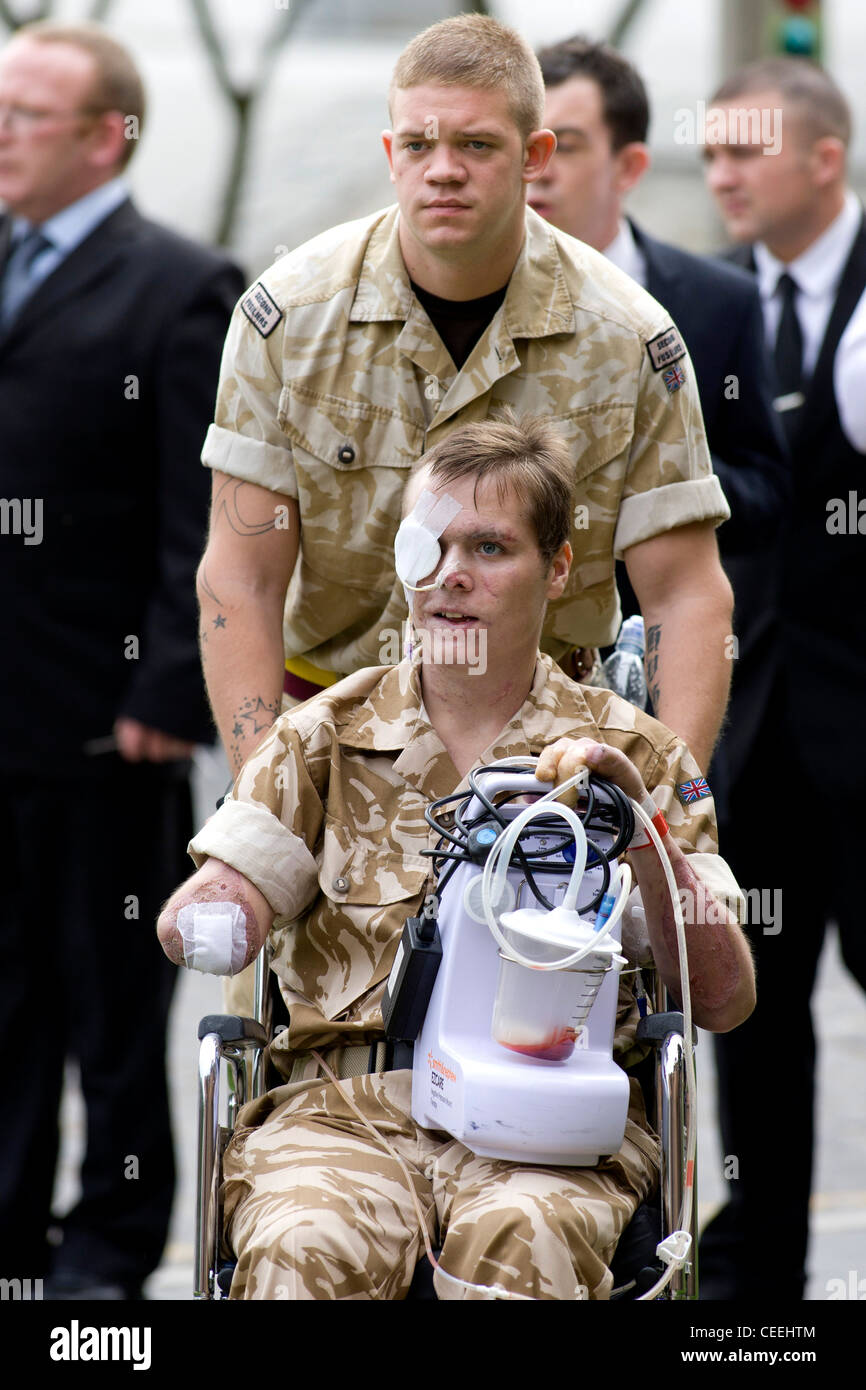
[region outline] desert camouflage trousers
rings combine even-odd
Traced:
[[[330,1082],[286,1084],[243,1108],[225,1156],[225,1232],[238,1261],[229,1296],[240,1299],[397,1300],[404,1298],[425,1246],[402,1168],[373,1137]],[[509,1294],[543,1300],[607,1299],[613,1283],[608,1266],[620,1235],[640,1202],[655,1188],[659,1145],[647,1126],[640,1086],[633,1080],[626,1136],[621,1150],[594,1169],[534,1167],[479,1157],[448,1135],[419,1128],[410,1117],[411,1071],[397,1071],[357,1077],[339,1083],[406,1164],[443,1271],[473,1284],[497,1286]],[[442,1300],[490,1297],[449,1282],[436,1274],[433,1285]]]

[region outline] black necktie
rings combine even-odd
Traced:
[[[803,349],[802,332],[796,310],[797,283],[785,271],[779,278],[777,289],[781,294],[781,310],[774,351],[778,395],[776,403],[781,415],[786,432],[791,433],[799,417],[799,404],[793,398],[802,393],[803,379],[802,369]]]

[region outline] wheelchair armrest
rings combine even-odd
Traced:
[[[681,1011],[665,1011],[667,1012],[649,1014],[639,1020],[636,1031],[636,1040],[649,1043],[658,1047],[671,1035],[684,1035],[684,1017]]]
[[[216,1034],[223,1044],[229,1044],[242,1047],[266,1047],[269,1040],[266,1030],[261,1024],[250,1018],[231,1015],[215,1014],[203,1017],[199,1023],[197,1036],[200,1042],[209,1034]]]

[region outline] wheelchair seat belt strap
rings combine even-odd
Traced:
[[[374,1043],[331,1048],[321,1054],[340,1080],[383,1071],[407,1069],[412,1068],[413,1044],[382,1039]],[[303,1052],[293,1058],[291,1077],[291,1082],[313,1080],[318,1078],[318,1065],[310,1052]]]

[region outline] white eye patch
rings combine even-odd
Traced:
[[[176,924],[183,941],[184,959],[188,968],[217,975],[232,975],[241,971],[247,953],[246,916],[237,903],[187,903],[178,913]]]
[[[396,534],[394,546],[396,572],[407,590],[432,590],[438,586],[443,576],[430,584],[419,586],[418,580],[433,572],[439,563],[441,556],[439,537],[462,508],[460,503],[446,493],[438,498],[424,489],[412,511],[402,522]]]

